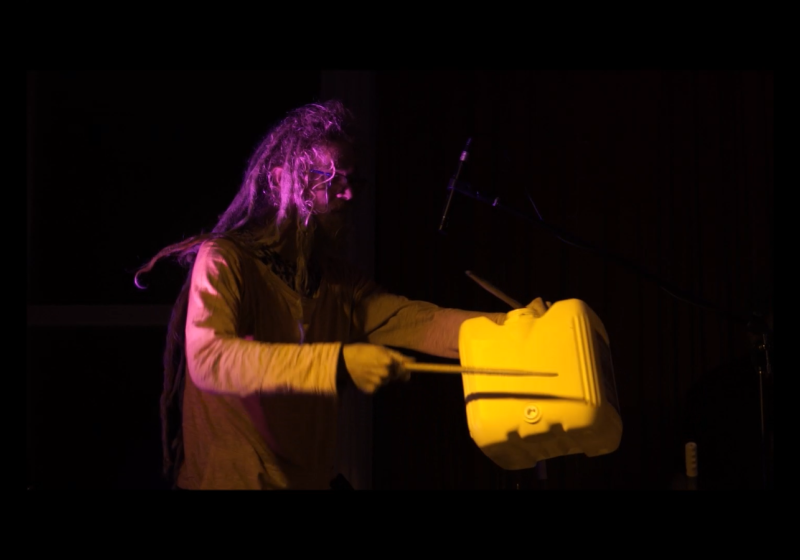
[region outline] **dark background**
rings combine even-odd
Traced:
[[[463,274],[470,269],[518,300],[580,298],[597,311],[609,333],[625,432],[619,450],[603,457],[568,456],[548,460],[546,483],[532,470],[506,473],[485,458],[468,435],[460,377],[419,374],[406,384],[386,387],[372,398],[349,394],[352,410],[341,446],[341,470],[358,489],[670,489],[682,472],[686,439],[699,440],[701,482],[709,489],[724,478],[711,452],[737,460],[726,487],[758,487],[758,390],[745,323],[752,313],[770,310],[773,299],[773,71],[331,71],[309,70],[259,76],[244,72],[27,72],[27,488],[161,488],[158,404],[166,320],[185,273],[177,265],[159,264],[142,291],[133,285],[133,272],[162,247],[211,226],[235,194],[249,154],[272,123],[296,105],[335,96],[351,104],[365,126],[364,166],[371,184],[356,200],[358,236],[350,255],[392,291],[445,306],[503,312],[509,308]],[[484,196],[500,201],[498,208],[456,193],[446,235],[437,233],[448,184],[467,138],[473,141],[461,179]],[[530,198],[545,222],[597,250],[570,245],[545,227],[503,209],[536,217]]]

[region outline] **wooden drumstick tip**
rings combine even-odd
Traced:
[[[479,277],[470,271],[465,271],[466,275],[486,290],[512,307],[512,309],[519,309],[523,307],[521,303],[508,296],[489,282]]]

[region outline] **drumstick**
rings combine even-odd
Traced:
[[[520,309],[524,306],[520,303],[508,296],[489,282],[477,276],[470,271],[465,271],[466,275],[472,279],[482,287],[509,305],[514,309]]]
[[[547,372],[538,372],[522,370],[506,369],[499,369],[475,367],[468,367],[456,365],[425,363],[410,362],[403,364],[403,368],[408,371],[415,372],[440,373],[447,374],[473,374],[519,376],[530,376],[553,377],[557,376],[557,373]]]

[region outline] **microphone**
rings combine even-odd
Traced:
[[[468,157],[468,152],[471,142],[471,138],[467,138],[465,147],[460,156],[458,165],[455,173],[451,179],[448,186],[449,193],[445,205],[442,217],[438,231],[441,232],[445,229],[447,216],[453,197],[458,178],[464,163]]]

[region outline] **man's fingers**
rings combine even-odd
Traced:
[[[403,381],[409,381],[411,376],[411,371],[405,367],[405,362],[396,364],[395,369],[395,377]]]
[[[414,358],[395,351],[390,351],[390,355],[393,361],[390,367],[390,377],[393,379],[398,379],[406,381],[410,379],[411,372],[405,368],[405,364],[415,362]]]

